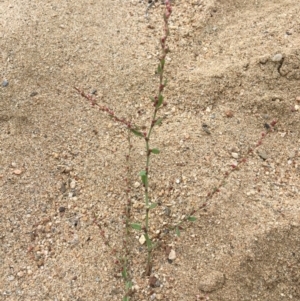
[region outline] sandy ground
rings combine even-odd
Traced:
[[[155,287],[150,287],[148,278],[144,276],[146,249],[138,241],[139,235],[134,233],[131,245],[131,273],[135,291],[131,300],[167,300],[256,301],[300,300],[300,125],[299,121],[300,89],[300,2],[293,0],[184,0],[175,0],[170,24],[170,53],[167,60],[166,73],[169,82],[165,95],[168,105],[161,113],[167,120],[155,131],[152,144],[162,152],[152,160],[150,184],[152,199],[160,204],[152,213],[151,234],[159,231],[164,223],[172,224],[193,208],[201,206],[206,196],[222,178],[225,172],[255,145],[265,130],[263,125],[277,119],[276,128],[240,169],[229,177],[226,184],[201,212],[196,213],[197,221],[185,229],[179,239],[173,234],[163,242],[176,252],[176,259],[169,262],[164,249],[158,249],[154,254],[153,274],[158,280]],[[148,124],[152,110],[149,96],[153,96],[157,88],[158,79],[154,72],[158,62],[163,6],[158,1],[149,11],[145,19],[146,3],[137,0],[59,1],[1,0],[0,5],[0,57],[1,61],[0,120],[0,300],[52,301],[69,300],[122,300],[124,286],[113,255],[104,244],[94,219],[102,226],[112,246],[120,252],[124,233],[122,214],[125,202],[125,155],[127,150],[126,133],[123,127],[92,108],[73,89],[74,85],[95,93],[100,104],[109,106],[120,116],[125,116],[140,124]],[[133,189],[132,195],[134,220],[139,221],[143,218],[143,196],[138,173],[144,166],[144,145],[135,137],[131,160]],[[203,123],[210,133],[203,131]]]

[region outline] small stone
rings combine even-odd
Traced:
[[[67,189],[66,184],[67,183],[60,183],[60,188],[59,188],[61,193],[65,193]]]
[[[64,207],[59,207],[59,212],[61,213],[65,212],[66,208]]]
[[[175,250],[171,249],[171,250],[168,256],[168,259],[173,261],[174,260],[176,259],[176,254]]]
[[[295,105],[294,109],[297,111],[299,110],[300,106],[299,105]]]
[[[35,92],[35,91],[31,93],[30,96],[30,97],[34,97],[34,96],[38,95],[38,92]]]
[[[155,287],[159,287],[161,284],[157,277],[153,276],[150,276],[149,279],[149,283],[150,287],[154,288]]]
[[[300,103],[300,96],[297,96],[296,99],[297,102]]]
[[[139,243],[142,245],[145,243],[146,239],[144,235],[140,235],[142,236],[139,238]]]
[[[176,183],[179,184],[180,184],[180,179],[176,179]]]
[[[248,195],[246,196],[251,196],[256,194],[256,191],[253,189],[250,190],[250,191],[246,193]]]
[[[140,182],[135,182],[134,185],[135,189],[136,188],[140,187]]]
[[[229,110],[225,111],[225,114],[227,118],[231,118],[235,115],[234,114],[232,110]]]
[[[73,189],[76,187],[76,181],[74,180],[72,180],[70,184],[70,188]]]
[[[164,212],[166,216],[170,216],[171,214],[171,209],[167,207],[164,209]]]
[[[9,84],[10,83],[6,80],[5,79],[2,83],[2,87],[7,87]]]
[[[21,175],[22,174],[22,170],[18,169],[17,169],[12,172],[16,175]]]
[[[258,154],[263,160],[266,160],[268,157],[267,153],[265,151],[261,150],[260,151],[259,149]]]
[[[239,154],[234,152],[232,152],[231,155],[233,158],[238,159],[239,158]]]
[[[17,274],[17,276],[21,278],[22,277],[24,276],[24,272],[23,271],[19,271]]]
[[[164,190],[162,190],[159,192],[159,196],[162,197],[164,194],[165,193]]]
[[[150,298],[150,300],[155,300],[156,299],[156,295],[157,294],[153,293]]]
[[[7,277],[9,278],[7,279],[10,281],[12,281],[16,278],[12,275],[11,275]]]
[[[204,292],[209,293],[219,289],[223,286],[225,281],[225,277],[224,274],[218,271],[212,271],[207,274],[203,275],[200,280],[199,289]]]
[[[283,59],[283,55],[281,53],[277,53],[279,54],[275,54],[272,58],[272,61],[275,62],[279,62]]]
[[[57,153],[52,153],[52,155],[54,158],[55,159],[59,159],[59,154]]]
[[[11,165],[14,169],[15,168],[17,167],[17,164],[14,162],[12,162]]]

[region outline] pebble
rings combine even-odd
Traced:
[[[233,158],[238,159],[239,158],[239,154],[234,152],[231,153],[231,154]]]
[[[167,207],[164,209],[164,212],[166,216],[170,216],[171,214],[171,209]]]
[[[176,254],[175,250],[171,249],[171,250],[168,256],[168,259],[173,261],[174,260],[176,259]]]
[[[2,83],[2,87],[7,87],[9,84],[10,83],[6,80],[5,79]]]
[[[218,271],[212,271],[202,276],[200,280],[199,287],[200,290],[209,293],[219,289],[223,286],[225,281],[225,277],[224,274]]]
[[[73,189],[76,187],[76,181],[74,180],[72,180],[70,184],[70,188]]]
[[[281,53],[277,53],[279,54],[275,54],[272,58],[272,61],[275,62],[279,62],[283,59],[283,55]]]
[[[140,187],[140,182],[135,182],[134,185],[135,189],[136,188]]]
[[[17,169],[12,172],[16,175],[21,175],[22,174],[22,170]]]
[[[12,275],[11,275],[7,277],[9,278],[7,279],[10,281],[12,281],[16,278]]]
[[[297,111],[299,110],[300,106],[299,105],[295,105],[294,109]]]
[[[59,212],[61,213],[65,212],[66,208],[64,207],[59,207]]]
[[[140,235],[142,236],[139,238],[139,243],[142,245],[145,243],[146,239],[144,235]]]
[[[256,194],[256,191],[253,189],[250,190],[250,191],[246,193],[248,195],[246,196],[251,196]]]
[[[260,151],[259,149],[258,154],[263,160],[266,160],[268,157],[267,153],[265,151],[261,150]]]
[[[232,110],[229,110],[225,111],[225,113],[226,117],[231,118],[235,115],[234,114]]]
[[[38,92],[35,92],[35,91],[31,93],[30,96],[30,97],[34,97],[34,96],[38,95]]]

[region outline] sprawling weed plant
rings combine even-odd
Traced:
[[[163,35],[160,40],[161,50],[161,54],[156,72],[159,77],[157,93],[154,97],[150,97],[153,104],[153,111],[150,124],[145,130],[128,120],[118,117],[113,110],[105,106],[98,104],[94,96],[86,93],[82,89],[75,87],[79,94],[91,103],[91,105],[111,117],[112,119],[125,126],[128,131],[128,154],[126,155],[127,169],[127,175],[125,179],[128,187],[127,191],[127,201],[124,212],[126,233],[123,242],[122,250],[117,250],[112,247],[103,230],[100,224],[95,221],[99,228],[105,244],[110,247],[113,254],[116,255],[116,263],[120,265],[120,271],[124,280],[125,288],[125,293],[123,297],[123,301],[129,301],[133,293],[130,271],[130,254],[131,248],[129,243],[132,230],[142,231],[147,247],[146,271],[145,276],[151,276],[153,257],[153,250],[160,245],[158,240],[154,243],[149,234],[150,224],[150,216],[149,212],[157,206],[157,203],[153,203],[149,194],[149,179],[150,163],[151,156],[159,154],[160,150],[151,146],[151,138],[154,131],[152,130],[163,122],[163,117],[159,116],[159,112],[162,107],[167,106],[163,94],[167,81],[164,75],[166,57],[169,51],[167,40],[169,33],[168,23],[172,10],[170,0],[165,0],[164,25]],[[130,134],[134,134],[144,141],[145,151],[145,167],[139,174],[144,190],[145,212],[145,221],[132,223],[133,218],[131,214],[132,205],[130,195],[130,190],[131,176],[129,159],[132,146]],[[219,184],[210,191],[201,203],[198,208],[193,209],[189,214],[182,218],[179,223],[172,225],[167,225],[168,229],[161,229],[166,231],[160,231],[160,233],[171,233],[171,230],[175,231],[176,235],[180,237],[180,230],[183,229],[183,224],[187,222],[193,222],[196,220],[195,213],[204,208],[207,204],[226,182],[231,173],[239,169],[239,167],[247,161],[247,157],[254,151],[254,149],[260,146],[267,135],[273,131],[276,121],[274,121],[270,124],[265,124],[265,130],[262,134],[256,145],[248,150],[244,157],[239,160],[236,165],[231,165],[231,169],[226,172]]]

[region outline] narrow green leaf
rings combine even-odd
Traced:
[[[139,131],[135,129],[130,129],[132,133],[133,132],[136,136],[143,137],[144,137],[143,134]]]
[[[157,203],[152,203],[154,204],[151,204],[149,208],[150,210],[155,208],[157,205]]]
[[[164,118],[158,118],[155,123],[154,125],[160,125],[162,123],[163,119]]]
[[[123,301],[129,301],[130,299],[129,300],[130,297],[128,296],[124,296],[123,299]]]
[[[139,172],[140,177],[141,176],[146,175],[146,171],[143,170]]]
[[[133,284],[131,281],[127,281],[129,282],[126,282],[126,289],[128,289],[132,288]]]
[[[158,149],[154,148],[155,149],[151,149],[151,152],[155,154],[159,154],[160,152]]]
[[[132,222],[131,227],[136,230],[141,230],[141,225],[137,223],[133,223]]]
[[[147,175],[146,171],[142,170],[144,171],[141,171],[139,174],[141,177],[142,182],[145,186],[147,183]]]
[[[196,221],[196,217],[192,216],[189,216],[187,219],[187,220],[192,222]]]
[[[125,281],[127,278],[127,271],[125,266],[124,265],[122,272],[122,276]]]
[[[162,59],[160,62],[161,67],[163,70],[165,63],[165,59]]]
[[[160,94],[158,98],[158,102],[156,107],[158,108],[162,105],[163,101],[163,95]]]
[[[176,232],[176,234],[179,238],[180,236],[180,231],[177,225],[175,230]]]

